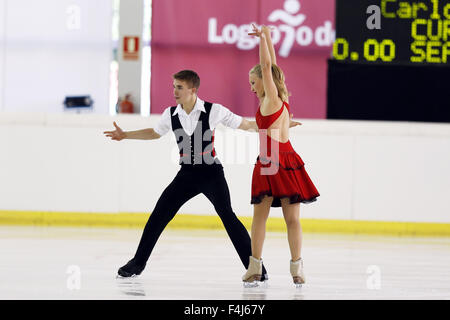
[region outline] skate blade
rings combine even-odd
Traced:
[[[295,288],[299,289],[303,287],[302,286],[305,282],[304,278],[299,276],[295,276],[294,278],[293,276],[293,281]]]
[[[260,286],[258,284],[257,281],[253,281],[255,282],[244,282],[243,284],[244,288],[256,288]]]
[[[122,276],[118,274],[116,275],[116,279],[130,279],[138,277],[138,275],[134,274],[131,276]]]
[[[243,282],[243,287],[246,288],[267,288],[267,281],[255,281],[251,282]]]

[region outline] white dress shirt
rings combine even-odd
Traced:
[[[219,123],[221,123],[226,126],[234,129],[238,128],[242,122],[242,117],[235,114],[221,104],[213,103],[211,108],[209,120],[209,125],[211,130],[214,130]],[[180,122],[183,128],[188,135],[192,135],[197,125],[201,112],[206,112],[204,105],[204,101],[197,97],[195,105],[192,111],[188,115],[179,103],[172,115],[178,114]],[[164,111],[159,122],[154,129],[155,132],[161,136],[165,135],[167,132],[172,130],[170,110],[171,107],[167,107]]]

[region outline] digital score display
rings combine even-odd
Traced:
[[[375,63],[388,64],[418,64],[450,65],[450,0],[424,0],[420,1],[376,0],[336,0],[336,38],[333,48],[333,59],[347,62],[371,64]]]

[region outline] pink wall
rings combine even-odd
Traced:
[[[285,73],[288,90],[292,93],[290,104],[295,117],[322,119],[326,117],[326,59],[330,56],[334,37],[334,0],[286,0],[273,0],[269,1],[253,0],[229,0],[225,1],[197,0],[184,1],[176,0],[153,0],[152,33],[151,113],[160,113],[167,107],[175,104],[172,91],[172,75],[181,69],[191,69],[196,71],[201,79],[199,95],[204,100],[221,103],[236,113],[243,116],[254,116],[258,106],[258,101],[250,89],[248,81],[248,72],[258,61],[258,46],[257,39],[246,35],[252,23],[271,25],[277,27],[273,34],[277,54],[278,64]]]

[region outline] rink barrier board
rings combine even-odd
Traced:
[[[62,212],[20,211],[0,210],[0,225],[56,226],[77,227],[100,227],[123,228],[144,228],[150,214],[146,213],[96,213]],[[450,224],[446,223],[412,222],[374,221],[341,220],[313,219],[304,218],[301,222],[303,232],[359,234],[399,235],[412,236],[450,236]],[[177,214],[173,220],[169,223],[168,228],[181,229],[224,229],[223,224],[218,216],[206,215]],[[284,219],[279,217],[269,217],[267,224],[267,231],[276,232],[286,232],[286,225]],[[240,216],[240,220],[249,231],[251,227],[252,217]]]

